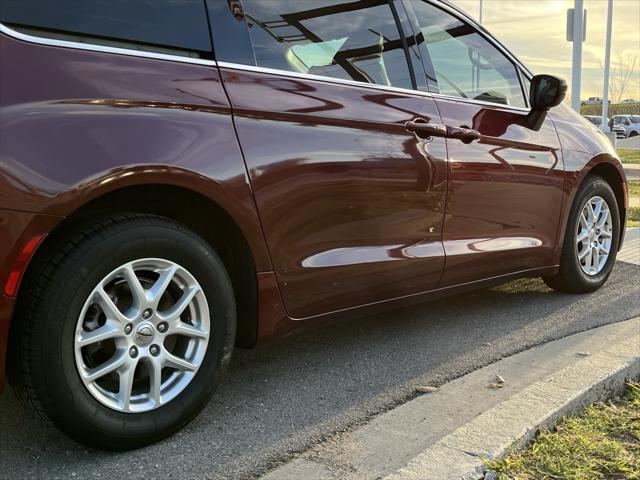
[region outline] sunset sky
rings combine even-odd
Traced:
[[[484,0],[483,17],[483,25],[498,38],[524,62],[535,73],[551,73],[564,77],[569,83],[571,79],[572,44],[566,41],[566,10],[573,7],[574,0]],[[584,0],[584,5],[587,10],[587,38],[583,46],[582,99],[592,96],[602,96],[607,4],[607,0]],[[612,55],[612,69],[619,56],[640,56],[640,0],[614,0]],[[640,64],[634,72],[632,83],[625,92],[624,97],[640,100]],[[474,18],[478,18],[480,0],[451,0]]]

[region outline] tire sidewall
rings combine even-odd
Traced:
[[[235,307],[231,283],[221,261],[205,242],[194,234],[164,225],[145,225],[121,230],[100,241],[88,246],[82,252],[75,252],[73,262],[55,279],[56,287],[46,324],[43,357],[47,392],[60,414],[58,425],[73,436],[86,439],[86,443],[102,446],[113,442],[112,448],[130,448],[162,438],[179,429],[196,415],[209,399],[220,379],[229,361],[235,338]],[[209,344],[203,361],[191,382],[176,398],[154,410],[138,413],[126,413],[113,410],[101,403],[91,395],[81,380],[75,363],[74,342],[76,326],[82,308],[95,286],[112,271],[122,265],[141,258],[161,258],[179,264],[195,277],[203,289],[211,315]]]

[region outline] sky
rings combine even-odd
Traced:
[[[574,0],[483,0],[483,25],[516,55],[526,65],[535,73],[548,73],[563,77],[571,85],[572,44],[566,41],[566,13],[568,8],[573,8]],[[607,0],[584,0],[584,7],[587,11],[587,28],[586,41],[583,45],[583,64],[581,98],[593,96],[602,97],[607,9]],[[611,58],[613,70],[620,57],[638,56],[638,63],[624,97],[640,100],[640,0],[614,0],[613,29]],[[450,0],[474,18],[478,19],[480,0]]]

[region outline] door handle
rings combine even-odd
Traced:
[[[447,138],[450,138],[459,140],[466,144],[473,142],[475,140],[479,140],[482,136],[479,132],[473,129],[461,127],[451,127],[447,126]]]
[[[439,124],[429,123],[427,120],[419,118],[415,120],[409,121],[405,124],[405,128],[410,132],[414,133],[422,138],[435,137],[442,137],[460,140],[464,143],[468,144],[475,140],[481,139],[482,135],[477,131],[469,128],[459,127],[453,127]]]
[[[405,124],[405,128],[410,132],[414,133],[422,138],[435,137],[447,137],[447,127],[441,124],[437,124],[429,123],[429,121],[424,119],[419,118],[415,120],[409,121]]]

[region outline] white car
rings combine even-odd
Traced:
[[[616,115],[612,117],[614,127],[621,127],[624,131],[624,138],[634,137],[640,134],[640,115]]]
[[[593,115],[583,115],[586,119],[600,129],[604,131],[602,127],[602,117]],[[625,136],[625,132],[624,128],[614,124],[611,129],[616,135],[616,139],[622,139],[626,138]],[[606,123],[611,124],[609,118]]]

